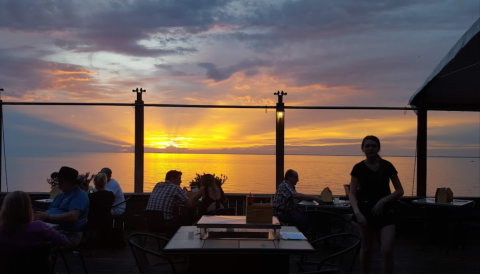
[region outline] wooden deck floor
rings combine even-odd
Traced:
[[[395,272],[398,273],[422,274],[427,273],[476,273],[480,274],[480,239],[479,235],[475,235],[474,239],[467,241],[465,246],[461,247],[457,245],[450,248],[449,254],[447,256],[445,247],[434,243],[427,244],[424,251],[421,250],[421,242],[418,236],[403,236],[396,240],[395,253]],[[110,249],[98,248],[92,248],[90,255],[88,249],[82,248],[89,273],[140,273],[136,265],[131,249],[128,244],[123,248]],[[69,264],[72,273],[84,273],[81,263],[77,254],[71,254],[67,256]],[[379,248],[380,247],[376,246],[372,266],[373,270],[372,273],[381,273],[381,258]],[[56,266],[55,272],[60,273],[67,273],[63,263],[60,259]],[[290,259],[291,273],[296,273],[295,261],[299,258],[292,255]],[[361,273],[359,263],[357,258],[353,273]]]

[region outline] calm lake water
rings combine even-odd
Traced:
[[[187,185],[194,178],[196,173],[206,173],[225,174],[229,177],[224,186],[225,193],[251,193],[255,194],[275,192],[275,155],[206,154],[185,154],[145,153],[144,192],[151,192],[156,183],[164,180],[166,172],[173,169],[183,171],[182,185]],[[52,172],[57,171],[63,165],[74,167],[81,173],[91,172],[96,173],[106,166],[112,169],[114,178],[118,180],[124,192],[134,192],[134,153],[86,153],[66,156],[65,157],[7,158],[8,191],[19,190],[34,192],[49,192],[49,186],[46,181]],[[297,191],[309,194],[319,194],[327,185],[331,189],[334,195],[344,195],[343,184],[348,184],[350,180],[350,173],[353,165],[365,158],[358,156],[327,156],[285,155],[285,167],[298,171],[300,180],[297,186]],[[480,158],[441,158],[429,157],[427,161],[428,165],[427,184],[427,195],[433,196],[437,187],[450,187],[455,196],[480,196]],[[396,167],[407,196],[412,195],[412,187],[416,191],[416,181],[413,187],[415,157],[383,157]],[[2,191],[6,191],[5,171],[2,165]]]

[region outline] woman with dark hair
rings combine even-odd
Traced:
[[[226,200],[224,196],[224,192],[222,188],[221,189],[221,184],[217,184],[214,175],[210,174],[204,174],[202,177],[202,186],[192,199],[194,202],[198,202],[199,198],[202,197],[202,212],[205,213],[215,210],[222,209],[224,208],[223,202],[224,204]]]
[[[42,243],[49,242],[55,245],[61,246],[69,243],[67,237],[54,229],[42,221],[33,221],[33,212],[30,197],[24,191],[15,191],[6,195],[4,199],[3,204],[0,210],[0,251],[16,250],[30,247]]]
[[[365,155],[366,159],[356,164],[353,168],[351,175],[350,192],[349,197],[354,213],[354,219],[358,223],[362,240],[360,259],[363,273],[370,273],[370,265],[373,242],[375,236],[379,237],[381,245],[382,259],[382,267],[383,273],[393,273],[394,259],[394,255],[393,251],[395,234],[395,228],[393,208],[394,204],[404,193],[403,188],[399,179],[395,168],[390,162],[383,159],[378,155],[381,146],[380,141],[377,137],[370,135],[364,138],[361,145],[361,148]],[[391,180],[395,191],[391,194],[390,185]]]

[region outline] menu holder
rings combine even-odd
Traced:
[[[59,186],[55,186],[51,188],[50,195],[50,199],[52,199],[53,200],[56,196],[62,192],[58,187]]]
[[[437,188],[435,198],[435,202],[438,203],[451,203],[453,200],[453,193],[451,189],[447,187],[448,188],[442,187],[444,188]]]
[[[321,193],[321,196],[322,202],[327,203],[333,203],[333,198],[332,191],[328,188],[330,187],[326,187]]]
[[[267,203],[254,203],[250,205],[247,205],[246,220],[247,223],[272,223],[273,209],[272,205]]]

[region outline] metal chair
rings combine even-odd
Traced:
[[[123,214],[117,216],[113,216],[114,227],[116,228],[120,228],[127,231],[128,234],[129,232],[129,228],[127,222],[125,222],[125,217],[126,211],[129,207],[128,208],[128,203],[131,198],[131,196],[129,196],[122,202],[110,206],[110,210],[111,210],[120,206],[124,204],[126,205],[126,208]]]
[[[309,240],[312,241],[323,237],[328,235],[341,233],[346,232],[346,226],[351,223],[343,216],[334,212],[318,210],[314,210],[310,211],[305,211],[304,214],[308,218],[310,225],[310,235],[308,235]]]
[[[163,249],[167,244],[169,240],[163,237],[156,235],[145,233],[134,233],[129,235],[129,242],[138,267],[141,273],[145,274],[150,273],[181,273],[185,271],[188,266],[188,261],[175,261],[171,258],[161,254]],[[155,240],[156,244],[152,244],[152,240]],[[154,250],[156,246],[159,250]]]
[[[85,273],[88,274],[88,270],[86,266],[82,251],[76,247],[58,247],[55,251],[54,255],[53,256],[53,262],[51,272],[52,274],[55,273],[55,268],[58,255],[59,254],[60,254],[68,274],[72,273],[71,272],[69,266],[69,264],[65,256],[65,253],[70,252],[78,254],[79,257],[82,263],[83,268]]]
[[[178,215],[173,213],[164,211],[156,210],[144,210],[144,214],[147,227],[147,232],[155,234],[164,235],[170,239],[180,226],[179,222]],[[173,219],[166,219],[165,216],[166,214],[175,216]]]
[[[303,273],[307,270],[312,271],[325,271],[319,273],[351,273],[360,247],[360,238],[356,235],[348,233],[341,233],[337,234],[333,234],[311,242],[316,251],[316,255],[309,255],[303,256],[297,264],[299,268],[299,272]]]
[[[113,231],[113,221],[114,219],[111,215],[111,205],[100,205],[93,207],[91,203],[90,206],[88,216],[88,221],[85,225],[84,233],[86,239],[88,243],[93,241],[98,242],[102,245],[105,244],[109,244],[110,247],[113,247],[113,237],[112,239]]]
[[[79,258],[81,262],[85,273],[88,274],[88,270],[86,266],[82,251],[82,250],[79,249],[79,246],[63,246],[61,247],[56,247],[53,251],[53,261],[51,269],[51,274],[55,273],[56,262],[57,260],[58,254],[60,254],[66,269],[69,274],[71,273],[70,270],[65,254],[70,252],[73,253],[78,254]],[[83,226],[78,229],[78,231],[82,231],[82,238],[85,234],[86,228],[88,224],[88,219],[87,221]],[[81,240],[79,244],[80,246],[81,244]]]

